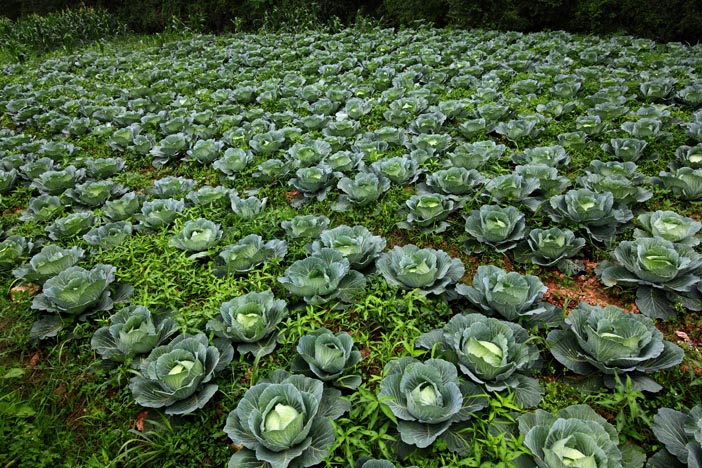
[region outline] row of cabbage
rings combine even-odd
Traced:
[[[113,58],[82,53],[73,63],[45,62],[35,91],[21,84],[4,87],[4,106],[16,123],[71,137],[88,133],[105,138],[115,151],[152,156],[157,167],[182,158],[211,165],[222,174],[221,186],[196,188],[195,180],[163,178],[146,190],[149,200],[108,180],[125,168],[122,158],[87,159],[68,166],[76,148],[65,140],[43,140],[3,133],[3,188],[27,183],[39,193],[21,217],[46,223],[50,240],[69,241],[79,235],[98,249],[117,245],[136,231],[160,230],[174,222],[187,203],[227,206],[244,220],[265,211],[266,199],[241,198],[233,186],[240,171],[265,183],[285,180],[299,195],[294,204],[323,199],[335,184],[339,191],[334,210],[372,206],[391,185],[410,185],[425,177],[407,203],[407,218],[398,226],[413,231],[441,232],[452,225],[450,215],[465,207],[476,207],[465,216],[466,252],[492,248],[541,265],[577,270],[577,264],[568,261],[589,241],[611,244],[634,214],[631,210],[652,195],[635,163],[658,156],[644,152],[678,131],[669,107],[651,102],[679,103],[695,108],[700,102],[694,55],[660,67],[660,76],[645,76],[637,97],[627,96],[625,73],[639,66],[627,52],[656,48],[649,41],[633,41],[615,58],[616,39],[596,44],[567,40],[567,35],[463,35],[458,39],[433,31],[395,33],[375,32],[383,43],[363,42],[362,55],[353,57],[354,32],[316,39],[282,36],[252,52],[250,42],[263,41],[259,36],[208,49],[202,64],[191,53],[208,42],[203,38],[164,47],[170,56],[147,70],[129,53]],[[362,291],[364,276],[375,265],[389,284],[430,294],[462,295],[481,314],[463,313],[416,343],[441,355],[430,362],[406,358],[388,364],[380,391],[397,420],[402,442],[424,448],[440,437],[458,452],[462,425],[486,404],[476,392],[510,390],[524,407],[537,406],[541,391],[530,373],[538,367],[539,353],[522,326],[486,315],[558,328],[549,334],[552,355],[575,373],[602,372],[610,383],[627,374],[642,388],[655,392],[657,385],[644,374],[679,364],[683,351],[664,340],[649,318],[582,305],[560,324],[561,312],[541,301],[545,289],[538,278],[481,266],[471,285],[456,284],[464,272],[462,264],[441,251],[407,245],[384,252],[385,240],[361,226],[329,228],[326,216],[297,217],[282,224],[288,236],[313,236],[308,257],[294,262],[277,281],[292,295],[314,305],[350,301]],[[119,360],[148,353],[130,386],[138,403],[181,415],[203,406],[216,390],[211,378],[233,359],[232,340],[240,353],[267,354],[275,344],[276,328],[287,314],[285,304],[265,291],[230,300],[207,328],[219,337],[211,346],[203,334],[176,336],[170,318],[152,318],[149,310],[136,305],[121,309],[94,337],[95,348],[106,358]],[[331,443],[329,419],[338,418],[348,407],[319,382],[279,371],[250,389],[230,417],[225,431],[244,448],[231,463],[266,461],[274,466],[317,463]],[[613,250],[616,264],[601,266],[602,281],[639,287],[639,307],[653,317],[669,317],[677,300],[692,309],[699,306],[700,256],[693,250],[700,224],[671,212],[640,213],[636,240],[622,242]],[[44,284],[32,307],[64,317],[111,309],[128,295],[128,288],[114,289],[114,267],[100,264],[89,271],[76,266],[85,252],[48,245],[15,272],[16,277]],[[353,388],[360,380],[348,370],[360,359],[347,335],[322,330],[301,340],[293,370]],[[655,181],[682,198],[697,199],[701,114],[682,124],[690,141],[676,149],[676,162]],[[212,274],[241,274],[287,252],[285,240],[249,236],[217,253]],[[537,460],[549,457],[596,459],[602,455],[563,443],[544,451],[543,428],[564,423],[539,411],[520,420],[520,428]],[[210,256],[222,235],[222,227],[208,219],[186,221],[170,243],[198,258]],[[607,134],[602,150],[620,161],[593,161],[577,182],[582,188],[563,193],[572,181],[558,172],[568,168],[569,154]],[[510,151],[515,172],[499,176],[507,145],[480,139],[494,134],[513,146],[532,139],[561,117],[575,127],[555,136],[560,144]],[[585,407],[565,409],[559,419],[579,420],[585,434],[598,425],[596,447],[606,440],[608,463],[620,460],[616,431]],[[12,235],[3,242],[4,269],[33,254],[34,241]],[[559,227],[531,230],[517,204],[548,215]],[[35,329],[36,336],[55,335],[60,325],[50,313]],[[299,63],[301,71],[260,83],[253,73],[290,71],[289,63]],[[579,89],[604,71],[603,89],[578,98]],[[553,83],[548,92],[568,102],[540,102],[541,81]],[[557,44],[567,46],[540,63],[535,52]],[[106,72],[132,83],[105,84],[95,78]],[[233,89],[219,86],[234,76],[234,67],[241,71],[236,82],[253,81]],[[361,132],[374,116],[390,126]],[[616,356],[600,356],[605,344],[618,343]],[[299,51],[280,55],[281,43],[301,45]],[[558,75],[570,65],[580,63],[576,76]],[[507,84],[514,75],[527,72],[536,77]],[[627,116],[637,119],[621,123],[622,136],[612,122]],[[626,466],[640,466],[644,459],[633,455]],[[390,58],[389,51],[407,51],[399,61]],[[679,439],[671,452],[683,462]],[[449,92],[469,98],[440,100]],[[629,113],[637,99],[646,104]],[[638,341],[625,340],[634,328]],[[536,112],[516,112],[536,104]],[[594,330],[601,341],[590,343]],[[71,206],[75,213],[60,217]]]

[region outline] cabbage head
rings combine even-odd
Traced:
[[[351,268],[360,271],[366,268],[371,267],[379,255],[384,249],[386,245],[385,239],[380,236],[375,236],[366,228],[360,225],[351,227],[345,225],[341,225],[329,230],[322,231],[318,240],[313,241],[309,246],[308,250],[313,253],[318,252],[324,248],[330,248],[339,251],[349,262]]]
[[[16,235],[12,235],[0,242],[0,271],[4,271],[12,269],[14,266],[23,261],[32,249],[33,243],[27,241],[24,237]]]
[[[462,453],[467,451],[470,442],[466,440],[466,434],[460,432],[467,427],[467,421],[471,419],[474,413],[486,407],[487,403],[482,391],[474,383],[460,380],[455,365],[442,359],[430,359],[423,362],[409,356],[390,361],[385,367],[378,395],[379,400],[390,409],[397,419],[397,426],[402,443],[420,448],[430,447],[437,439],[443,440],[451,451]]]
[[[336,186],[343,192],[333,207],[336,211],[348,211],[349,205],[356,206],[365,206],[376,202],[384,192],[390,188],[390,180],[374,173],[361,171],[356,174],[354,178],[342,177]]]
[[[465,230],[469,237],[464,243],[464,249],[466,253],[481,252],[485,247],[481,244],[485,244],[500,252],[504,252],[515,247],[519,240],[523,239],[527,231],[524,215],[514,206],[501,207],[497,205],[482,205],[479,210],[473,210],[465,219]]]
[[[702,169],[694,169],[690,167],[682,167],[670,172],[661,171],[658,177],[652,177],[651,180],[653,183],[671,191],[673,195],[683,200],[698,200],[702,199]]]
[[[91,346],[102,358],[120,362],[129,360],[138,355],[147,353],[177,332],[175,321],[171,318],[164,315],[155,317],[146,307],[139,305],[133,305],[122,309],[110,317],[110,324],[97,330],[91,338]]]
[[[35,297],[32,304],[33,309],[66,315],[78,315],[88,311],[92,312],[112,309],[113,303],[110,297],[109,285],[114,281],[116,268],[110,265],[99,264],[90,270],[75,266],[67,268],[44,282],[42,293]]]
[[[597,371],[603,374],[605,384],[610,387],[615,386],[615,376],[622,378],[629,377],[636,388],[652,392],[660,391],[663,387],[644,375],[677,365],[683,360],[683,350],[674,344],[663,339],[663,335],[655,326],[653,320],[643,315],[628,313],[615,306],[599,307],[581,303],[566,317],[563,329],[553,331],[546,337],[553,356],[567,368],[579,374],[590,374]]]
[[[28,282],[43,284],[46,280],[75,265],[82,259],[85,252],[84,250],[76,246],[66,249],[51,244],[45,246],[24,265],[13,271],[14,276]]]
[[[525,408],[537,406],[541,399],[542,391],[537,380],[530,375],[542,365],[538,349],[525,329],[514,323],[493,318],[477,313],[456,315],[441,329],[433,330],[420,336],[415,346],[432,350],[439,356],[457,365],[460,371],[472,381],[483,386],[488,392],[498,392],[509,391],[513,393],[515,402]]]
[[[700,303],[700,294],[696,288],[702,273],[702,256],[689,247],[672,243],[660,237],[638,238],[632,241],[622,241],[612,252],[613,261],[605,260],[598,265],[596,271],[603,283],[608,286],[636,287],[636,304],[643,315],[655,318],[668,319],[675,316],[675,304],[679,303],[691,310],[702,310]]]
[[[353,389],[361,384],[361,376],[352,374],[354,366],[360,362],[362,358],[361,354],[354,346],[353,338],[347,332],[341,332],[336,334],[325,328],[319,328],[301,337],[297,346],[297,353],[291,365],[291,372],[301,373],[324,382],[329,382],[337,387]]]
[[[80,206],[86,207],[90,209],[96,208],[101,206],[109,199],[115,196],[120,196],[126,191],[125,187],[108,179],[107,180],[89,181],[75,186],[66,190],[62,196],[62,199],[70,203],[71,201]]]
[[[456,166],[440,170],[428,175],[426,181],[427,191],[431,191],[444,194],[462,196],[475,194],[486,181],[485,177],[475,169],[467,169],[463,167]]]
[[[433,294],[440,295],[444,293],[462,277],[465,269],[460,259],[451,258],[445,251],[428,248],[421,249],[413,244],[404,246],[396,246],[391,250],[382,254],[376,263],[377,269],[383,276],[388,284],[405,289],[415,289],[423,295]]]
[[[532,229],[527,236],[526,241],[521,243],[515,250],[515,260],[525,263],[531,262],[536,265],[545,266],[557,266],[560,271],[573,273],[582,270],[581,266],[567,259],[575,256],[585,245],[585,239],[577,237],[571,230],[556,227],[548,229]]]
[[[83,235],[83,239],[91,245],[103,249],[110,249],[122,244],[126,239],[132,235],[133,228],[131,223],[127,221],[119,221],[105,224],[101,226],[92,229]]]
[[[584,229],[594,240],[606,243],[611,243],[614,237],[624,224],[633,218],[632,211],[625,207],[619,208],[614,208],[614,196],[610,193],[599,193],[586,189],[569,190],[565,195],[555,195],[549,199],[549,209],[551,218],[554,222],[564,224],[576,230]]]
[[[230,192],[230,203],[232,211],[240,217],[244,219],[252,219],[259,215],[264,209],[266,205],[267,198],[260,199],[254,196],[249,197],[244,199],[239,197],[236,192]]]
[[[652,431],[657,438],[665,447],[655,454],[647,463],[647,467],[654,468],[664,467],[669,468],[702,468],[702,405],[697,405],[691,409],[680,411],[668,408],[660,408],[655,416]]]
[[[560,322],[563,313],[554,306],[541,300],[547,289],[536,275],[523,275],[517,272],[509,272],[492,265],[480,265],[473,279],[473,286],[461,283],[456,286],[456,291],[484,313],[491,316],[496,314],[507,320],[515,322],[520,319],[526,319],[529,325],[534,325],[546,323]]]
[[[306,258],[293,263],[278,280],[292,295],[302,297],[308,304],[317,305],[338,299],[344,302],[351,302],[365,286],[366,281],[364,276],[360,273],[351,269],[349,260],[344,257],[342,253],[333,249],[324,248]]]
[[[407,210],[407,220],[397,223],[398,227],[405,229],[419,229],[423,232],[428,233],[440,233],[445,231],[449,227],[449,223],[444,220],[453,212],[461,208],[462,204],[456,202],[453,197],[437,193],[430,193],[426,194],[420,194],[411,196],[406,202]]]
[[[229,413],[224,430],[234,443],[244,447],[231,457],[228,468],[247,466],[269,466],[279,468],[316,466],[327,456],[335,438],[334,429],[331,421],[338,418],[350,408],[350,403],[342,398],[338,390],[324,386],[323,382],[300,375],[291,375],[281,370],[276,370],[268,377],[247,390],[235,409]]]
[[[114,222],[127,220],[140,211],[143,200],[143,196],[139,195],[134,192],[128,192],[118,199],[106,202],[102,209],[104,216]]]
[[[691,218],[682,216],[675,212],[671,211],[660,210],[655,212],[649,212],[640,214],[637,218],[638,224],[641,228],[634,231],[634,237],[659,237],[677,244],[693,247],[700,243],[699,232],[702,228],[702,223],[696,221]]]
[[[281,228],[285,231],[287,237],[291,239],[306,238],[316,238],[326,229],[330,222],[329,218],[325,216],[305,215],[299,215],[289,220],[283,221],[280,224]]]
[[[30,200],[27,209],[23,211],[20,217],[20,220],[25,221],[30,221],[34,220],[40,222],[46,221],[64,214],[64,206],[60,201],[59,197],[46,194],[42,194]]]
[[[184,415],[201,408],[211,399],[218,389],[218,385],[210,383],[216,373],[223,370],[230,364],[234,352],[231,344],[216,340],[213,345],[209,345],[207,337],[202,333],[195,335],[181,334],[167,344],[156,347],[150,353],[140,364],[139,373],[130,380],[129,387],[137,404],[150,408],[159,408],[166,407],[165,412],[170,415]]]
[[[257,358],[269,354],[274,350],[278,336],[276,328],[280,322],[288,316],[287,302],[275,298],[270,289],[262,292],[252,292],[223,303],[220,307],[220,316],[207,322],[207,330],[213,332],[217,337],[229,340],[237,344],[237,349],[240,354],[252,353]]]
[[[224,277],[228,275],[247,272],[269,260],[275,258],[283,258],[287,253],[287,243],[283,240],[273,239],[265,243],[260,235],[250,234],[236,243],[225,247],[223,251],[219,253],[215,260],[215,264],[213,268],[213,275],[220,277]]]
[[[158,199],[168,199],[172,198],[181,200],[188,192],[193,190],[198,185],[195,180],[182,177],[167,176],[165,177],[154,181],[154,185],[145,190],[146,193],[153,196]]]
[[[141,214],[137,217],[143,226],[151,230],[161,229],[173,223],[179,212],[183,211],[185,204],[183,200],[177,200],[170,198],[165,199],[159,199],[144,202],[141,208]]]
[[[206,255],[206,251],[218,243],[222,236],[222,231],[219,225],[202,217],[197,219],[188,221],[183,225],[183,230],[172,237],[169,244],[179,249],[189,252],[196,252],[197,256]]]
[[[619,435],[616,429],[588,405],[573,405],[560,410],[555,416],[541,409],[522,415],[518,420],[520,433],[524,438],[524,445],[530,449],[534,463],[541,468],[569,467],[614,468],[640,468],[644,464],[645,456],[640,449],[619,442]]]
[[[65,239],[81,235],[89,231],[96,222],[97,219],[91,211],[83,211],[69,214],[54,221],[51,225],[47,226],[45,230],[49,233],[49,238],[53,240]]]

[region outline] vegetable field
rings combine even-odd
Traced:
[[[398,31],[359,26],[336,33],[130,36],[3,66],[0,89],[0,460],[3,466],[309,467],[668,467],[702,465],[702,253],[702,47],[619,36],[577,36],[557,31],[531,34],[424,29]]]

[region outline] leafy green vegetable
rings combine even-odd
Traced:
[[[202,333],[195,335],[181,334],[167,344],[156,347],[150,353],[140,364],[139,373],[130,380],[129,387],[137,404],[150,408],[166,407],[165,412],[170,415],[179,415],[188,414],[204,407],[218,389],[218,385],[210,382],[216,373],[226,369],[233,357],[233,349],[231,344],[215,340],[214,345],[209,345],[207,337]]]

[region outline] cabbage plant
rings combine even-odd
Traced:
[[[616,234],[620,230],[622,225],[633,218],[632,211],[625,207],[615,208],[613,195],[607,192],[603,193],[594,192],[588,189],[569,190],[565,195],[555,195],[549,199],[549,209],[551,218],[554,222],[563,224],[576,230],[585,230],[592,239],[606,244],[611,243]]]
[[[676,315],[675,304],[679,303],[691,310],[701,310],[700,295],[697,287],[702,271],[702,256],[689,247],[672,243],[662,238],[639,238],[632,241],[622,241],[612,252],[613,261],[605,260],[599,264],[596,271],[603,283],[608,286],[636,287],[636,304],[642,314],[654,318],[669,319]]]
[[[470,441],[465,433],[469,421],[476,412],[486,407],[487,402],[480,389],[474,383],[460,380],[455,365],[442,359],[430,359],[424,362],[410,357],[404,357],[390,361],[386,364],[378,395],[379,400],[390,409],[397,420],[397,427],[402,443],[424,449],[433,444],[437,439],[445,442],[449,450],[460,453],[467,453]]]
[[[698,169],[702,168],[702,143],[698,143],[697,145],[693,146],[682,145],[675,150],[675,161],[671,162],[669,166],[672,169],[677,169],[681,167],[689,167],[693,169]]]
[[[702,467],[702,405],[697,405],[689,410],[676,410],[669,408],[660,408],[654,417],[652,431],[658,440],[665,446],[649,459],[647,466],[653,468],[659,467],[682,468],[686,467],[697,468]]]
[[[420,293],[424,295],[432,294],[437,295],[443,294],[462,277],[465,269],[461,261],[455,258],[451,258],[445,251],[428,248],[420,248],[412,244],[402,246],[396,246],[391,250],[380,255],[376,263],[377,271],[382,274],[388,284],[405,289],[415,289]]]
[[[584,267],[569,259],[575,256],[585,245],[585,239],[576,236],[571,230],[555,227],[548,229],[532,229],[526,238],[515,250],[515,260],[525,263],[531,263],[542,266],[556,266],[560,271],[573,273],[581,270]]]
[[[56,220],[45,229],[49,234],[49,238],[53,240],[65,239],[78,236],[83,234],[90,230],[92,226],[96,223],[96,218],[91,211],[78,212],[72,213]]]
[[[197,190],[189,192],[186,197],[189,201],[196,205],[203,206],[208,206],[216,208],[224,207],[230,205],[230,200],[229,196],[233,189],[229,189],[222,186],[209,186],[205,185]]]
[[[103,207],[102,210],[104,216],[114,222],[127,220],[140,211],[144,197],[134,192],[129,192],[124,194],[121,198],[115,200],[107,201]]]
[[[115,302],[120,302],[131,296],[132,288],[124,285],[114,288],[114,295],[109,286],[114,282],[115,266],[102,264],[97,264],[93,269],[89,270],[76,266],[69,267],[44,282],[42,293],[34,298],[31,307],[36,310],[45,311],[56,315],[49,315],[35,322],[30,331],[30,339],[42,339],[54,336],[63,328],[64,320],[70,320],[77,316],[81,319],[94,312],[112,309]]]
[[[691,218],[682,216],[675,212],[664,210],[659,210],[655,212],[648,212],[640,214],[637,218],[638,226],[641,228],[634,231],[634,237],[659,237],[674,243],[691,247],[697,246],[700,242],[698,233],[702,228],[702,223],[696,221]]]
[[[67,189],[71,188],[84,177],[85,171],[81,169],[76,169],[75,166],[70,165],[61,170],[52,170],[42,173],[39,177],[34,179],[30,186],[39,190],[42,194],[57,195],[61,194]]]
[[[483,251],[485,247],[480,244],[485,244],[500,252],[504,252],[515,247],[520,240],[524,238],[527,232],[524,215],[514,206],[501,207],[497,205],[482,205],[479,210],[472,210],[470,214],[465,217],[465,230],[469,236],[464,243],[464,248],[467,253]]]
[[[128,238],[132,235],[133,229],[132,224],[127,221],[118,221],[105,224],[101,226],[92,229],[83,235],[83,239],[91,245],[105,250],[110,249],[122,244]]]
[[[437,171],[427,176],[426,181],[426,185],[421,187],[423,191],[430,191],[450,195],[463,196],[472,195],[479,191],[479,187],[485,184],[487,179],[481,173],[474,169],[467,169],[463,167],[449,167],[449,168]]]
[[[299,215],[289,220],[282,221],[280,224],[281,228],[285,231],[287,237],[292,239],[305,238],[316,238],[328,227],[330,220],[326,216],[304,215]]]
[[[191,413],[205,406],[218,389],[218,385],[211,382],[215,374],[227,368],[232,360],[234,352],[232,346],[227,342],[215,340],[211,346],[203,332],[196,335],[181,334],[177,336],[167,344],[156,347],[141,361],[138,374],[131,379],[129,387],[137,404],[149,408],[159,408],[166,407],[165,413],[171,415],[182,415]]]
[[[615,306],[602,307],[581,303],[566,317],[563,330],[555,330],[548,334],[547,341],[554,358],[570,370],[579,374],[601,373],[607,386],[614,387],[616,383],[616,378],[630,378],[633,386],[638,389],[656,393],[663,388],[645,375],[680,364],[684,354],[683,350],[674,344],[663,339],[663,334],[656,328],[652,319],[643,315],[628,313]]]
[[[188,252],[196,252],[190,258],[196,258],[208,255],[206,251],[217,244],[222,236],[222,231],[220,225],[203,218],[196,219],[185,222],[181,231],[171,237],[169,244],[181,250]]]
[[[417,341],[415,346],[431,350],[437,355],[455,364],[463,374],[472,381],[483,386],[488,392],[512,392],[516,403],[525,408],[537,406],[541,399],[542,391],[537,380],[530,375],[541,366],[539,351],[526,330],[517,324],[476,313],[456,315],[442,328],[421,335]]]
[[[268,377],[247,390],[235,409],[229,413],[224,430],[234,443],[243,447],[231,457],[228,467],[233,468],[248,466],[268,466],[280,468],[314,466],[321,462],[328,454],[335,438],[332,421],[338,418],[350,408],[350,403],[342,398],[338,390],[324,386],[323,382],[300,375],[291,375],[282,370],[276,370]]]
[[[360,271],[366,268],[371,267],[380,254],[385,248],[386,242],[383,237],[373,235],[366,227],[358,225],[351,227],[345,225],[341,225],[329,230],[322,231],[318,239],[314,241],[308,246],[308,250],[314,254],[325,248],[329,248],[334,249],[341,253],[349,262],[351,268]]]
[[[544,468],[572,466],[597,468],[602,467],[641,468],[645,461],[645,456],[639,448],[626,443],[622,443],[616,428],[599,415],[589,405],[572,405],[558,411],[557,415],[538,409],[532,413],[524,413],[518,420],[520,434],[524,437],[524,444],[531,452],[529,464]]]
[[[15,186],[18,180],[18,172],[15,168],[8,171],[0,170],[0,194],[6,194],[10,192]]]
[[[648,144],[645,140],[634,138],[612,138],[609,144],[602,144],[601,147],[603,151],[613,154],[618,160],[626,162],[636,162],[644,155],[644,151]]]
[[[215,276],[222,277],[233,274],[238,274],[247,272],[261,265],[265,262],[274,258],[283,258],[287,253],[287,244],[285,240],[273,239],[265,243],[260,235],[250,234],[239,241],[235,244],[228,245],[218,255],[215,259],[215,264],[213,268],[213,273]]]
[[[61,202],[58,196],[43,194],[30,199],[27,209],[26,208],[22,213],[19,220],[26,221],[34,221],[43,222],[62,215],[64,212],[64,206]]]
[[[359,386],[362,381],[361,376],[352,373],[354,366],[360,362],[362,358],[361,354],[356,348],[352,337],[346,331],[335,334],[326,328],[319,328],[301,337],[297,346],[297,354],[291,364],[291,372],[300,373],[324,382],[328,382],[337,387],[353,389]]]
[[[702,169],[694,169],[690,167],[682,167],[670,172],[661,171],[658,177],[652,177],[651,180],[653,183],[671,191],[673,195],[684,200],[698,200],[702,199]]]
[[[421,169],[417,160],[409,156],[400,156],[389,158],[383,158],[371,164],[370,169],[380,176],[388,179],[393,183],[399,185],[407,185],[415,182],[421,173]]]
[[[251,175],[263,182],[273,182],[285,178],[291,170],[290,164],[288,162],[278,159],[268,159],[257,166],[257,170]]]
[[[228,148],[220,158],[214,161],[213,168],[221,172],[231,178],[248,167],[248,166],[253,160],[253,154],[247,150],[236,148]]]
[[[252,353],[257,359],[270,353],[274,350],[278,336],[276,328],[288,315],[287,303],[283,300],[276,299],[270,289],[262,292],[252,292],[223,303],[220,307],[220,316],[207,322],[207,330],[213,332],[217,337],[229,340],[237,345],[237,351],[241,354]]]
[[[529,177],[525,177],[517,173],[513,173],[496,177],[490,180],[485,184],[483,196],[488,199],[493,203],[504,205],[517,205],[521,204],[525,205],[534,211],[541,202],[532,197],[533,193],[540,188],[540,183],[538,179]]]
[[[507,320],[517,322],[520,318],[527,319],[530,325],[542,322],[559,323],[563,313],[550,303],[543,302],[542,298],[547,289],[536,275],[523,275],[517,272],[509,272],[493,265],[480,265],[473,279],[473,286],[461,283],[456,286],[456,292],[464,297],[477,308],[487,315],[498,315]]]
[[[167,135],[149,150],[149,154],[153,155],[152,164],[153,168],[158,168],[166,164],[171,160],[185,153],[189,147],[190,143],[190,137],[182,132],[178,132]]]
[[[341,194],[332,208],[337,211],[344,211],[348,210],[350,206],[360,207],[369,205],[377,201],[383,193],[387,191],[390,187],[390,180],[384,177],[371,172],[361,171],[356,174],[354,178],[342,177],[336,186],[345,193]]]
[[[471,143],[465,143],[457,146],[454,151],[447,154],[450,164],[455,167],[461,167],[467,169],[477,169],[483,167],[490,161],[498,161],[506,149],[505,145],[496,143],[492,140],[485,140]]]
[[[654,194],[649,190],[640,186],[630,179],[622,175],[611,175],[589,174],[585,176],[578,177],[577,181],[583,187],[598,193],[611,193],[614,200],[618,205],[630,206],[636,203],[641,203],[651,198]]]
[[[23,261],[33,248],[33,243],[22,236],[17,235],[13,235],[4,239],[0,244],[0,272],[12,269],[15,266]]]
[[[14,276],[28,282],[43,284],[46,280],[75,265],[83,258],[84,250],[76,246],[66,249],[51,244],[43,247],[41,251],[36,254],[25,264],[13,271]]]
[[[159,199],[144,202],[141,208],[141,214],[136,216],[142,226],[152,230],[162,229],[168,226],[174,222],[179,212],[183,211],[185,204],[183,200],[177,200],[170,198],[166,199]]]
[[[559,145],[555,145],[551,146],[545,146],[526,148],[523,153],[514,153],[511,158],[514,163],[522,165],[541,164],[553,167],[567,166],[570,162],[571,158],[563,147]]]
[[[91,178],[99,180],[107,179],[120,173],[123,169],[126,163],[125,159],[119,158],[90,158],[85,161],[86,173]]]
[[[529,164],[515,167],[514,173],[526,179],[536,179],[539,186],[529,195],[538,202],[530,201],[530,208],[534,209],[534,207],[539,206],[541,201],[544,201],[554,195],[562,194],[571,183],[567,177],[560,175],[557,168],[541,164]]]
[[[201,164],[208,164],[213,162],[219,157],[225,142],[209,139],[205,140],[199,140],[194,143],[191,148],[186,151],[188,157],[183,160],[193,160],[198,162]]]
[[[236,192],[230,192],[229,199],[230,197],[230,205],[233,212],[243,219],[252,219],[259,215],[264,209],[267,202],[267,198],[260,199],[254,196],[251,196],[247,198],[240,198]]]
[[[334,249],[322,248],[317,252],[304,259],[294,262],[278,280],[292,295],[302,297],[307,304],[318,305],[337,299],[343,302],[350,302],[364,289],[366,281],[364,276],[360,273],[351,269],[349,260],[344,257],[342,253]]]
[[[418,229],[426,233],[440,233],[445,231],[450,225],[445,220],[451,213],[461,208],[462,204],[456,202],[453,197],[444,195],[439,193],[431,193],[427,194],[420,194],[411,196],[405,203],[407,208],[407,219],[396,224],[403,229]]]
[[[182,199],[187,193],[191,191],[197,186],[197,182],[195,180],[182,177],[168,176],[154,181],[153,187],[149,187],[144,191],[148,194],[153,196],[158,199],[168,199],[172,198],[177,199]]]
[[[315,166],[299,168],[296,172],[296,177],[290,179],[288,183],[302,194],[306,198],[315,198],[319,201],[323,201],[334,179],[332,168],[324,163],[321,163]]]
[[[130,360],[136,356],[148,353],[154,348],[162,343],[178,331],[174,320],[166,315],[153,315],[146,306],[134,305],[123,308],[111,316],[109,325],[98,329],[91,338],[91,346],[103,359],[121,362]]]

